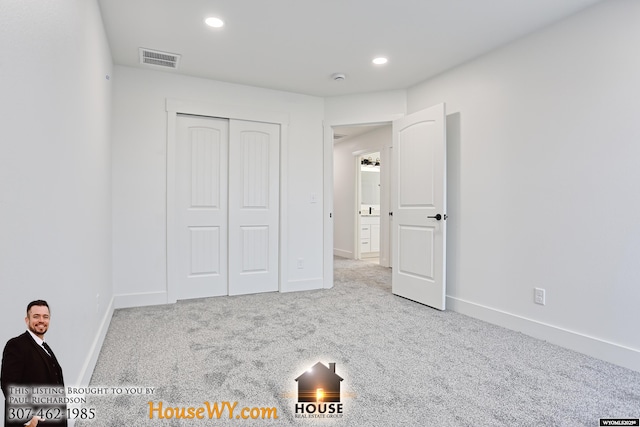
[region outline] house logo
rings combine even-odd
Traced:
[[[341,403],[341,383],[344,379],[336,373],[336,363],[329,363],[328,367],[322,363],[318,362],[295,379],[298,384],[298,402],[295,406],[295,416],[298,418],[338,418],[342,417],[343,409],[343,403]]]

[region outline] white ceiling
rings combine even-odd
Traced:
[[[139,63],[138,48],[143,47],[182,55],[179,69],[167,71],[217,80],[318,96],[331,96],[380,91],[404,89],[592,5],[599,0],[98,0],[115,64],[147,68]],[[214,15],[227,22],[221,30],[204,25],[204,18]],[[370,60],[379,55],[389,57],[389,64],[375,67]],[[332,81],[331,76],[335,72],[346,73],[347,79],[340,82]]]

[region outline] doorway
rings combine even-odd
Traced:
[[[333,178],[332,183],[333,255],[351,259],[375,260],[382,266],[389,267],[391,260],[389,225],[389,211],[390,167],[392,135],[390,122],[364,125],[336,126],[331,129],[333,136]],[[363,182],[366,188],[362,188]]]
[[[438,211],[427,215],[426,219],[445,222],[448,216],[446,212],[446,139],[444,129],[446,125],[446,116],[444,104],[414,113],[408,122],[400,123],[399,119],[407,116],[403,114],[382,120],[378,123],[393,122],[392,139],[394,144],[386,151],[394,165],[392,174],[394,193],[393,206],[402,208],[425,203],[425,199],[419,188],[428,186],[417,184],[415,180],[398,177],[398,169],[407,166],[407,170],[415,171],[424,169],[424,165],[412,163],[422,161],[423,157],[410,154],[411,149],[405,150],[404,161],[398,164],[396,148],[403,144],[396,144],[396,138],[405,139],[404,135],[399,138],[399,131],[395,131],[396,125],[400,130],[404,126],[411,129],[406,135],[410,136],[408,146],[413,146],[414,150],[421,145],[422,135],[427,138],[427,145],[434,150],[433,162],[429,171],[421,175],[428,175],[433,172],[433,182],[444,184],[442,193],[444,197],[438,198],[439,202],[429,207]],[[446,294],[445,285],[446,260],[445,247],[446,237],[444,224],[438,228],[430,227],[430,231],[424,231],[424,227],[416,226],[410,221],[403,225],[394,218],[394,233],[384,232],[381,228],[381,234],[391,236],[393,240],[393,272],[401,270],[410,277],[414,266],[420,264],[420,258],[427,254],[430,246],[426,234],[435,238],[430,241],[438,245],[433,247],[431,264],[435,274],[422,274],[434,277],[433,283],[438,285],[437,297],[432,299],[436,302],[423,302],[439,309],[445,309],[440,297]],[[325,222],[324,274],[330,288],[333,282],[333,258],[340,249],[336,244],[337,220],[332,217],[334,213],[338,214],[339,202],[334,196],[338,187],[337,156],[335,146],[336,132],[343,126],[347,126],[348,121],[335,122],[325,126],[324,150],[325,168],[325,194],[327,202]],[[422,235],[414,239],[420,246],[422,254],[405,257],[399,252],[411,254],[416,245],[411,245],[414,230],[422,231]],[[413,115],[420,116],[425,113],[432,118],[413,123]],[[400,232],[404,233],[399,247],[397,237]],[[404,188],[414,185],[415,189],[408,191],[406,196]],[[385,212],[381,212],[381,220],[387,218]],[[425,273],[424,269],[415,271]],[[400,196],[401,193],[409,198]],[[400,251],[395,249],[402,246]]]
[[[356,175],[357,179],[357,194],[356,198],[357,202],[356,227],[357,232],[355,250],[356,248],[356,258],[369,262],[380,264],[380,218],[381,168],[380,152],[376,152],[364,154],[357,157],[356,167],[357,171]]]

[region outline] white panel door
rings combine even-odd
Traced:
[[[279,241],[279,164],[280,126],[275,124],[235,120],[230,120],[229,203],[229,295],[277,291],[279,282],[278,265]]]
[[[188,116],[178,116],[176,123],[176,181],[175,201],[176,239],[176,273],[174,279],[177,283],[172,283],[177,299],[183,299],[227,295],[227,248],[228,136],[228,120]]]
[[[393,140],[392,211],[392,293],[441,310],[445,309],[445,285],[446,199],[446,168],[445,105],[441,104],[393,121]]]

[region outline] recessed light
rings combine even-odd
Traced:
[[[205,23],[210,26],[215,28],[219,28],[223,26],[224,24],[224,20],[223,22],[220,18],[214,17],[210,17],[206,19],[205,18]]]
[[[388,59],[384,57],[378,57],[374,59],[373,60],[372,62],[377,65],[382,65],[387,63],[388,61]]]

